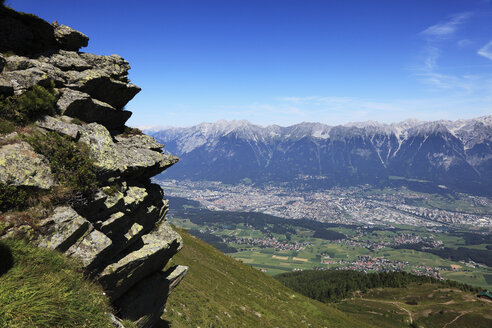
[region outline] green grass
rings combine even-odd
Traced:
[[[0,134],[8,134],[14,132],[16,129],[15,125],[11,122],[0,117]]]
[[[173,328],[188,327],[328,327],[352,327],[371,326],[354,319],[328,305],[307,298],[285,287],[273,278],[268,276],[249,266],[241,263],[225,255],[197,238],[193,237],[181,229],[177,229],[184,240],[184,248],[172,259],[171,264],[180,264],[190,266],[189,273],[171,295],[168,302],[164,319],[170,322]]]
[[[22,209],[26,206],[26,203],[28,199],[28,192],[25,190],[16,186],[6,185],[0,182],[0,211],[4,212],[9,210]]]
[[[93,164],[89,151],[84,144],[72,141],[69,137],[63,136],[55,132],[48,132],[44,134],[38,133],[24,136],[24,138],[34,149],[38,153],[42,154],[48,159],[51,169],[59,183],[63,184],[71,188],[73,192],[79,192],[87,196],[97,187],[96,169]]]
[[[0,117],[3,119],[22,126],[29,124],[44,115],[53,115],[57,114],[57,110],[56,103],[58,95],[54,88],[54,84],[52,81],[46,88],[39,85],[34,86],[29,90],[20,95],[16,95],[7,97],[0,96]],[[4,122],[1,126],[5,126]]]
[[[276,251],[272,248],[262,248],[241,244],[228,244],[239,250],[246,249],[248,250],[227,254],[258,269],[265,269],[267,275],[273,275],[298,269],[312,269],[316,267],[335,268],[341,266],[340,264],[321,264],[321,254],[329,255],[331,259],[336,261],[343,260],[352,261],[363,255],[369,255],[373,257],[383,257],[395,261],[408,261],[409,265],[439,267],[449,267],[454,264],[463,267],[456,271],[439,271],[443,277],[488,289],[492,289],[492,283],[490,279],[486,280],[483,275],[492,274],[492,268],[469,268],[465,264],[440,257],[430,253],[407,249],[395,249],[387,247],[380,250],[372,251],[362,247],[354,247],[307,236],[307,231],[301,228],[296,227],[296,234],[291,235],[291,242],[307,241],[313,244],[298,252],[292,251]],[[451,247],[464,246],[464,238],[441,233],[430,233],[419,227],[400,226],[400,233],[417,233],[423,237],[435,234],[437,240],[442,240],[446,246]],[[229,230],[219,229],[213,233],[218,236],[236,236],[267,237],[266,233],[237,223],[237,229],[230,226]],[[361,238],[367,240],[381,240],[395,235],[394,231],[375,231],[375,234],[368,234]],[[181,227],[190,228],[199,230],[206,227],[193,223],[188,219],[173,218],[172,222]],[[308,259],[307,262],[292,261],[292,256]],[[332,229],[349,235],[347,228],[334,228]],[[286,261],[273,258],[273,255],[290,257]],[[285,235],[274,234],[280,242],[285,240]],[[482,244],[466,247],[483,249],[486,245]]]
[[[337,308],[348,313],[355,318],[369,322],[380,327],[409,327],[411,321],[421,327],[444,327],[447,323],[447,327],[471,327],[476,328],[492,326],[492,318],[489,314],[492,309],[492,303],[484,301],[478,299],[475,294],[452,288],[442,288],[432,284],[420,284],[414,283],[405,288],[394,288],[374,289],[364,293],[355,293],[353,297],[337,304]]]
[[[484,287],[482,288],[490,289],[491,284],[486,281],[483,273],[475,271],[468,272],[466,271],[458,271],[452,272],[448,271],[444,271],[440,274],[447,279],[453,280],[472,285],[477,286]]]
[[[107,300],[99,286],[86,280],[83,276],[80,265],[73,260],[68,259],[58,252],[37,248],[19,240],[5,240],[0,243],[0,263],[8,265],[0,274],[0,327],[20,328],[29,327],[49,328],[53,327],[74,328],[86,327],[111,328],[107,314],[111,309]]]
[[[492,274],[485,274],[483,275],[485,280],[487,284],[492,285]]]

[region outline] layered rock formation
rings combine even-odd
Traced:
[[[0,5],[0,95],[5,97],[25,92],[36,85],[45,86],[53,83],[59,95],[57,105],[60,116],[44,116],[35,123],[39,131],[54,131],[86,146],[97,170],[99,188],[96,193],[73,206],[58,203],[52,212],[36,224],[38,229],[30,234],[32,241],[40,246],[58,250],[81,261],[88,275],[102,284],[115,307],[117,316],[135,321],[139,327],[152,327],[162,314],[168,294],[186,273],[187,268],[180,266],[163,269],[171,258],[182,246],[182,240],[164,218],[169,206],[159,186],[151,183],[150,178],[177,162],[177,157],[162,153],[162,146],[149,136],[129,131],[124,124],[132,113],[122,109],[141,89],[130,83],[127,77],[130,65],[118,55],[102,56],[79,52],[80,48],[87,45],[88,37],[64,25],[50,24],[34,16],[18,13]],[[8,186],[18,186],[38,190],[49,190],[58,184],[48,160],[15,134],[0,136],[0,182]],[[12,229],[3,232],[4,238],[17,233]],[[23,226],[23,230],[31,230],[30,226]]]

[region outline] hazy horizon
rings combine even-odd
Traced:
[[[199,125],[204,124],[216,124],[222,122],[230,124],[230,123],[241,122],[246,122],[253,125],[262,127],[275,126],[287,127],[306,123],[307,124],[317,124],[319,123],[330,126],[346,126],[354,124],[373,122],[379,123],[387,125],[396,124],[402,123],[408,121],[417,121],[423,123],[438,121],[449,121],[453,122],[465,120],[470,120],[488,117],[492,116],[492,115],[485,115],[476,117],[468,118],[460,118],[452,120],[445,119],[431,120],[420,120],[416,118],[412,118],[410,117],[399,121],[385,122],[373,120],[357,121],[350,121],[338,124],[334,123],[330,123],[311,121],[304,121],[291,124],[287,125],[282,125],[274,123],[265,125],[256,123],[249,120],[244,119],[234,120],[220,119],[216,121],[205,121],[199,122],[195,124],[183,126],[173,125],[150,124],[146,125],[132,125],[135,127],[144,130],[154,130],[172,128],[188,128]]]

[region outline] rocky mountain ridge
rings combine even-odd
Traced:
[[[66,202],[49,204],[49,208],[40,208],[41,214],[31,220],[19,220],[28,215],[10,208],[0,209],[0,238],[14,238],[23,237],[40,246],[60,251],[81,261],[88,276],[101,284],[115,307],[117,316],[134,321],[138,327],[152,327],[160,320],[168,295],[188,271],[186,266],[176,266],[163,270],[170,259],[182,246],[182,239],[165,220],[168,204],[159,186],[151,183],[150,178],[176,163],[179,158],[162,152],[163,145],[139,131],[128,128],[125,123],[132,113],[122,108],[141,90],[128,80],[129,63],[118,55],[102,56],[79,52],[88,42],[87,36],[64,25],[50,24],[32,15],[20,13],[0,5],[0,100],[7,101],[41,87],[52,89],[56,102],[56,114],[38,117],[31,126],[19,127],[13,133],[0,133],[0,184],[17,192],[46,195],[58,193],[66,189],[50,157],[37,151],[29,141],[37,137],[50,136],[73,149],[86,149],[97,178],[97,187],[89,193],[78,193]],[[115,326],[122,327],[121,322],[114,318]],[[30,204],[20,204],[29,209]]]
[[[467,120],[423,122],[416,120],[407,120],[399,123],[387,124],[372,121],[335,126],[331,126],[320,123],[302,123],[286,127],[273,125],[265,127],[254,125],[246,121],[204,123],[188,128],[168,128],[156,131],[146,130],[158,140],[166,145],[167,149],[181,157],[182,161],[179,167],[171,169],[166,175],[173,178],[208,179],[230,182],[239,181],[245,177],[257,182],[274,181],[291,181],[301,176],[324,177],[327,185],[340,184],[374,183],[392,176],[429,181],[436,185],[444,185],[461,191],[486,193],[492,185],[492,115]],[[219,175],[218,164],[222,169]]]

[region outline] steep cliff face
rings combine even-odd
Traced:
[[[9,100],[41,86],[50,89],[55,100],[54,113],[33,118],[32,124],[26,124],[10,133],[0,131],[0,185],[19,199],[20,195],[38,195],[25,198],[25,203],[19,205],[24,211],[13,211],[5,200],[0,211],[0,235],[4,238],[23,236],[40,246],[58,250],[81,261],[89,277],[101,283],[116,309],[118,316],[135,321],[139,327],[152,327],[162,314],[168,294],[186,273],[187,267],[178,266],[162,271],[170,259],[182,246],[182,239],[164,219],[169,206],[159,186],[151,183],[150,178],[177,162],[177,157],[162,153],[163,146],[150,137],[124,126],[131,113],[122,108],[141,90],[127,79],[129,64],[118,55],[102,56],[79,52],[79,48],[87,45],[88,37],[64,25],[50,24],[34,16],[15,12],[0,5],[0,99],[8,104]],[[37,148],[35,138],[47,137],[87,153],[96,179],[89,189],[79,190],[68,197],[53,197],[66,189],[64,183],[74,177],[55,166],[58,154],[44,153]],[[39,211],[28,220],[22,220],[32,208]],[[14,108],[12,115],[1,119],[14,117],[21,110]],[[46,208],[38,206],[44,200]],[[76,170],[78,164],[71,163]]]

